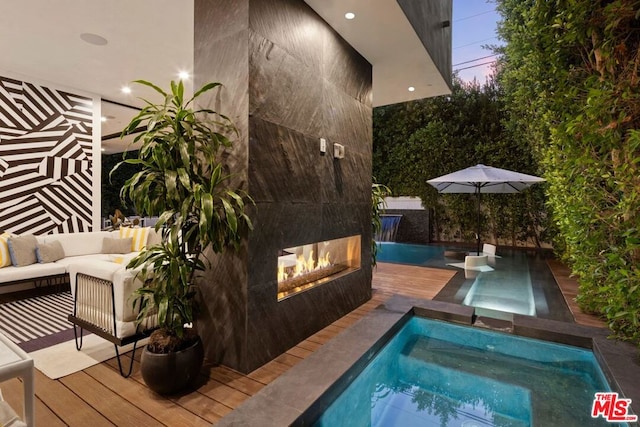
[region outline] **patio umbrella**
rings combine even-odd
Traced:
[[[503,169],[478,164],[474,166],[436,178],[426,181],[436,188],[439,193],[475,193],[477,196],[478,210],[477,231],[477,253],[480,254],[480,217],[481,193],[516,193],[521,191],[536,183],[544,181],[543,178]]]

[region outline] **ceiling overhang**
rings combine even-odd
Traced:
[[[304,0],[311,7],[373,66],[373,106],[379,106],[447,94],[451,92],[447,81],[440,72],[414,29],[396,0]],[[355,13],[355,18],[349,21],[345,18],[345,12]],[[416,90],[409,92],[408,87],[412,87]]]
[[[144,78],[155,83],[176,79],[180,70],[193,70],[193,1],[157,0],[112,0],[108,2],[79,0],[25,0],[11,3],[10,13],[0,14],[0,71],[14,77],[71,90],[75,89],[100,96],[117,104],[102,103],[103,115],[114,117],[102,124],[102,135],[116,135],[137,112],[121,105],[141,106],[140,96],[149,96],[147,89],[137,85],[131,94],[121,93],[121,87],[136,79]],[[373,66],[373,105],[378,106],[450,93],[449,87],[396,0],[304,0]],[[128,142],[115,137],[102,142],[106,153],[119,152],[126,148]],[[81,37],[84,32],[102,36],[108,43],[101,45],[91,44]],[[343,16],[346,11],[355,12],[356,18],[348,22]],[[415,86],[415,91],[409,93],[408,86]]]

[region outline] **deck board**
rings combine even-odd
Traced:
[[[432,299],[454,275],[455,271],[395,264],[379,263],[374,270],[372,285],[372,299],[336,321],[326,328],[312,335],[272,361],[246,375],[224,366],[205,366],[196,391],[168,398],[159,396],[149,390],[142,380],[139,369],[140,352],[136,352],[132,377],[125,379],[120,376],[115,358],[59,380],[51,380],[39,372],[36,373],[36,423],[41,426],[89,426],[94,427],[118,425],[128,426],[132,425],[201,426],[214,424],[268,384],[388,299],[394,293],[416,298]],[[573,300],[577,291],[577,282],[561,263],[549,262],[550,266],[578,323],[601,326],[605,323],[594,317],[581,312]],[[22,384],[18,379],[1,382],[0,386],[5,397],[20,414],[22,406]],[[129,352],[125,356],[127,364],[131,357]]]
[[[583,312],[578,305],[575,299],[578,293],[578,282],[576,277],[571,275],[571,271],[567,266],[556,260],[548,260],[548,264],[561,291],[569,308],[573,315],[576,322],[587,326],[606,328],[608,324],[596,316]]]

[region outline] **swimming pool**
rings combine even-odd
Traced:
[[[309,426],[317,422],[334,401],[354,380],[414,316],[461,325],[468,332],[461,341],[473,342],[473,334],[491,332],[479,326],[473,307],[432,300],[418,300],[400,295],[394,295],[368,314],[266,386],[262,390],[216,424],[222,427],[231,427],[239,425],[259,425],[263,427]],[[640,412],[640,372],[637,368],[637,349],[633,344],[608,340],[608,330],[514,314],[507,333],[496,333],[505,340],[505,346],[489,342],[486,357],[503,351],[512,338],[529,338],[570,345],[569,349],[586,349],[592,352],[613,389],[627,399],[632,400],[631,406],[636,415]],[[463,395],[466,388],[458,386],[464,376],[472,377],[473,382],[483,381],[487,384],[508,383],[500,387],[510,395],[516,392],[526,402],[526,394],[520,389],[531,389],[528,384],[513,384],[484,369],[483,350],[471,347],[469,351],[470,358],[461,363],[463,368],[439,377],[447,384],[436,396],[419,391],[417,401],[426,408],[428,403],[441,401],[449,388],[451,394]],[[390,414],[393,408],[382,411],[386,392],[376,395],[379,412],[372,412],[370,395],[356,406],[336,426],[374,426],[378,417]],[[525,378],[537,381],[537,373],[547,367],[563,369],[560,364],[543,359],[532,365],[518,365],[518,370],[523,371],[520,381]],[[535,405],[547,392],[544,384],[557,384],[561,377],[547,379],[543,375],[535,386],[535,395],[529,392],[532,409],[533,425],[537,426]],[[403,357],[416,359],[416,366],[424,363],[423,343],[416,341],[400,349]],[[520,351],[516,358],[529,355],[528,339],[512,346],[514,351]],[[527,419],[528,403],[519,410],[508,412],[514,418]],[[589,395],[586,402],[578,402],[580,407],[589,406],[594,397]],[[567,393],[562,399],[568,404],[577,399]],[[410,404],[412,388],[402,395]],[[472,364],[481,364],[475,372],[468,372]],[[582,426],[576,422],[570,422],[560,427]],[[576,366],[584,365],[583,360],[577,358]],[[574,367],[567,362],[566,370],[573,371]],[[449,408],[448,400],[444,400],[443,410]],[[467,423],[466,427],[477,424],[477,420]],[[542,351],[542,358],[549,355],[548,351]],[[449,357],[442,357],[445,367]],[[496,406],[500,412],[508,410]],[[558,426],[555,422],[544,426]],[[428,373],[427,378],[438,378]]]
[[[475,307],[478,315],[509,320],[512,314],[520,314],[562,321],[574,321],[572,316],[550,270],[541,254],[533,254],[520,250],[500,249],[501,256],[492,260],[494,270],[469,274],[462,269],[451,267],[451,264],[460,263],[459,259],[445,258],[445,247],[436,245],[423,245],[388,242],[378,242],[378,261],[439,268],[447,268],[456,270],[457,274],[434,299],[438,300],[457,303]]]
[[[445,250],[443,246],[435,246],[388,242],[378,242],[377,262],[385,262],[398,263],[423,266],[427,266],[432,265],[435,260],[444,259],[444,252]]]
[[[325,411],[313,426],[466,426],[596,426],[613,425],[600,418],[591,418],[591,407],[595,392],[612,391],[592,352],[585,349],[515,336],[413,316]]]

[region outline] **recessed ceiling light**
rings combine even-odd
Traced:
[[[415,91],[415,87],[411,86],[409,88],[408,86],[408,91],[412,92]]]
[[[103,152],[107,150],[105,148],[101,148],[102,153]]]
[[[99,35],[91,33],[82,33],[81,35],[80,33],[80,38],[87,43],[99,46],[101,46],[105,45],[109,42],[105,38]]]
[[[131,93],[131,88],[127,86],[123,86],[121,89],[122,93],[129,94]]]
[[[107,121],[107,117],[103,116],[102,115],[101,120],[102,122],[106,122]]]
[[[345,18],[349,20],[351,20],[355,18],[355,14],[351,12],[347,12],[346,14],[345,12]]]
[[[178,77],[182,80],[186,80],[190,78],[190,74],[189,73],[185,71],[181,71],[180,73],[179,71]]]

